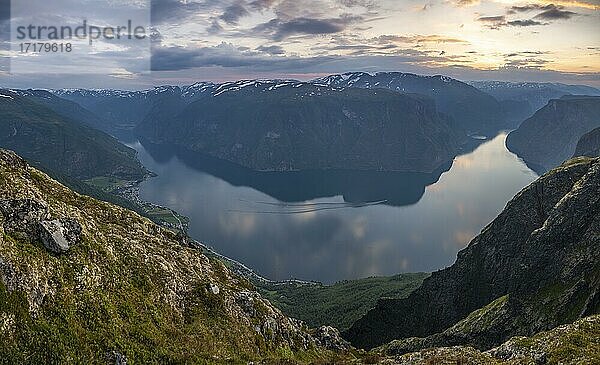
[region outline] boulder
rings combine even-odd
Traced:
[[[57,254],[61,254],[66,252],[80,241],[82,228],[80,224],[75,219],[58,219],[56,220],[47,220],[39,222],[39,237],[46,248],[50,251]]]

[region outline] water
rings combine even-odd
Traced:
[[[432,174],[345,172],[259,173],[175,148],[137,142],[133,144],[143,164],[159,176],[142,183],[140,190],[142,199],[168,206],[190,218],[190,235],[221,253],[245,264],[264,276],[276,280],[293,278],[330,283],[341,280],[407,272],[434,271],[453,264],[458,252],[496,216],[517,192],[537,177],[523,162],[505,148],[506,134],[501,134],[469,153],[456,158],[454,162]]]

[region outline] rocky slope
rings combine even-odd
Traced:
[[[379,300],[378,305],[344,334],[357,347],[375,347],[390,341],[403,339],[397,346],[398,352],[409,352],[429,347],[467,345],[482,349],[488,349],[516,335],[531,335],[600,311],[600,159],[580,158],[570,161],[546,174],[516,195],[500,215],[477,236],[458,256],[456,263],[446,269],[434,273],[424,281],[422,286],[404,300]]]
[[[135,155],[135,151],[123,145],[111,136],[87,126],[83,117],[86,111],[74,106],[70,113],[65,103],[56,104],[51,94],[6,90],[0,90],[0,147],[8,148],[21,154],[28,160],[54,172],[78,179],[88,179],[101,176],[130,180],[137,180],[143,178],[147,172],[141,165]],[[75,116],[81,116],[83,120],[74,120]],[[42,101],[47,98],[51,98],[50,102]],[[58,112],[61,108],[66,110]]]
[[[396,72],[383,72],[373,73],[354,72],[338,75],[333,75],[312,81],[335,87],[346,87],[373,89],[387,89],[404,93],[415,93],[428,96],[434,100],[439,111],[452,117],[458,126],[470,133],[477,133],[489,135],[494,135],[500,130],[508,128],[506,124],[501,105],[491,96],[465,83],[445,76],[425,76]]]
[[[577,145],[574,157],[582,156],[595,157],[600,157],[600,128],[597,128],[587,133],[581,137]]]
[[[499,346],[488,351],[482,352],[470,347],[451,347],[433,348],[414,353],[394,356],[398,344],[394,342],[377,350],[381,353],[387,355],[379,362],[383,364],[408,365],[452,364],[479,365],[506,365],[529,364],[591,364],[600,363],[600,315],[593,315],[577,321],[573,324],[563,325],[549,331],[539,333],[531,337],[515,337]]]
[[[508,148],[526,161],[528,165],[538,172],[542,173],[560,164],[567,159],[571,158],[575,152],[576,146],[580,138],[592,129],[600,127],[600,97],[584,96],[566,96],[560,99],[552,100],[530,118],[524,121],[518,129],[509,134],[507,141]]]
[[[325,347],[348,348],[332,328],[324,328],[311,332],[299,322],[286,317],[259,296],[249,283],[232,274],[222,263],[208,258],[186,240],[125,209],[76,194],[32,167],[14,153],[0,149],[0,359],[9,363],[126,363],[234,363],[262,359],[319,359],[331,354]]]
[[[332,169],[432,172],[456,156],[467,139],[463,132],[442,116],[438,114],[432,101],[420,96],[405,95],[385,90],[340,89],[297,82],[267,82],[234,83],[219,87],[211,97],[191,104],[180,113],[162,119],[157,111],[137,127],[136,132],[153,143],[177,145],[259,171],[323,170]]]

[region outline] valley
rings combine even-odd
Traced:
[[[259,360],[268,363],[414,363],[460,359],[502,364],[534,357],[537,350],[554,359],[564,359],[563,346],[574,336],[584,336],[583,357],[596,357],[587,339],[597,326],[597,184],[598,178],[597,97],[572,95],[592,88],[550,84],[464,83],[447,77],[392,73],[347,73],[303,82],[292,80],[254,80],[159,87],[143,91],[65,89],[48,91],[0,89],[1,146],[23,154],[28,163],[4,149],[0,154],[2,244],[0,248],[0,300],[0,325],[9,336],[0,341],[0,351],[16,361],[38,358],[42,348],[53,349],[56,359],[70,357],[148,362],[239,363]],[[59,342],[31,339],[46,330],[61,337]],[[541,345],[546,333],[562,337],[561,344]],[[479,100],[486,112],[474,107],[465,100]],[[110,334],[116,322],[123,331],[118,337]],[[54,225],[59,231],[49,236],[43,231]],[[74,345],[72,349],[61,347],[65,340]],[[77,339],[69,333],[77,327]]]

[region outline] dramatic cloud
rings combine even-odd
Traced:
[[[535,18],[540,19],[548,20],[569,19],[573,16],[577,14],[577,13],[571,11],[563,10],[559,8],[554,8],[545,11],[535,16]]]
[[[229,24],[237,24],[239,19],[250,14],[246,9],[241,2],[237,3],[231,5],[226,8],[224,13],[219,18]]]
[[[553,4],[541,5],[543,4],[529,4],[521,6],[512,6],[508,11],[509,14],[521,13],[525,12],[538,11],[542,11],[534,17],[540,19],[548,20],[569,19],[573,16],[578,14],[572,11],[565,10],[564,6],[561,6]]]
[[[349,24],[356,22],[362,19],[361,17],[351,16],[341,17],[343,18],[325,19],[298,18],[285,21],[278,19],[274,19],[266,23],[260,24],[253,29],[254,32],[266,35],[274,40],[282,40],[293,35],[317,35],[338,33],[346,29]]]
[[[458,77],[477,78],[480,70],[502,70],[502,75],[517,74],[516,70],[536,70],[531,75],[550,75],[554,78],[581,73],[587,80],[600,71],[600,62],[598,58],[600,23],[600,0],[490,0],[426,0],[422,1],[374,0],[151,0],[153,5],[152,18],[154,37],[153,78],[177,73],[178,79],[172,83],[185,83],[186,78],[230,79],[252,75],[288,75],[327,73],[358,70],[365,71],[391,70],[454,75]],[[125,73],[132,61],[119,58],[119,50],[114,47],[98,51],[97,58],[107,57],[106,63],[115,65],[113,77],[137,79],[150,83],[149,78]],[[48,3],[48,9],[66,8],[74,20],[84,7],[80,0],[56,0]],[[115,8],[101,10],[103,16],[115,13]],[[0,24],[8,15],[0,9]],[[105,0],[113,3],[126,0]],[[553,74],[548,70],[561,70]]]

